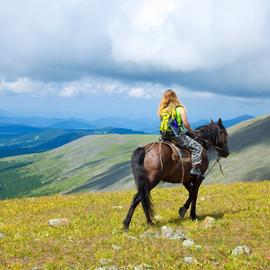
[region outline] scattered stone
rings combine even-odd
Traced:
[[[4,238],[4,234],[0,232],[0,239],[3,239]]]
[[[183,241],[182,244],[183,246],[189,248],[193,246],[195,245],[193,244],[195,244],[193,240],[189,239],[187,239]]]
[[[200,245],[195,245],[195,249],[197,250],[201,250],[202,248],[202,246]]]
[[[142,238],[156,238],[160,237],[160,236],[159,232],[155,232],[151,231],[153,232],[146,232],[148,231],[145,232],[139,236]]]
[[[159,215],[155,215],[154,218],[156,221],[159,221],[163,219],[163,217]]]
[[[187,257],[183,257],[185,258],[183,259],[185,263],[190,264],[197,263],[197,260],[194,258],[190,256],[185,256]]]
[[[103,266],[110,264],[112,261],[111,259],[101,258],[99,261],[99,263]]]
[[[114,209],[116,209],[120,210],[124,207],[121,205],[117,205],[112,207]]]
[[[166,226],[162,226],[161,230],[162,236],[163,237],[167,238],[171,238],[173,234],[173,229],[170,227]]]
[[[168,239],[177,240],[183,241],[187,239],[188,239],[184,232],[181,230],[177,230],[177,231],[173,233],[171,237]]]
[[[174,240],[179,240],[183,241],[183,240],[187,239],[187,238],[184,232],[180,230],[178,230],[174,232],[172,228],[165,226],[164,225],[161,229],[161,236],[165,238],[168,238]]]
[[[64,226],[69,224],[69,220],[66,218],[59,218],[55,219],[50,219],[48,222],[49,225],[53,227],[55,227]]]
[[[152,232],[154,231],[149,232],[145,232],[139,236],[142,238],[167,238],[173,240],[178,240],[183,241],[187,239],[188,239],[184,232],[181,230],[174,231],[171,227],[165,226],[164,225],[161,229],[161,232]]]
[[[126,234],[126,237],[132,240],[139,240],[134,236],[133,236]]]
[[[112,245],[112,248],[117,251],[119,251],[123,248],[121,247],[116,245]]]
[[[152,269],[152,266],[144,263],[143,264],[135,266],[134,269],[135,270],[143,270]]]
[[[212,227],[215,222],[215,218],[208,216],[207,216],[202,223],[205,228],[207,228]]]
[[[251,249],[247,246],[245,245],[241,245],[243,246],[238,246],[233,249],[231,254],[232,256],[236,256],[244,254],[249,255],[252,253]]]
[[[36,266],[31,269],[32,270],[37,270],[42,269],[40,267]]]
[[[119,268],[113,265],[111,266],[104,266],[96,268],[94,269],[97,270],[119,270]]]
[[[205,198],[207,197],[204,196],[200,197],[200,199],[201,201],[205,201],[207,199]]]

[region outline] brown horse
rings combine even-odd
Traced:
[[[179,210],[180,219],[184,217],[191,204],[191,210],[190,215],[193,220],[197,218],[196,211],[196,202],[199,188],[203,179],[197,177],[193,177],[189,175],[191,168],[190,157],[188,162],[183,162],[180,157],[178,161],[173,158],[172,149],[168,143],[164,142],[156,142],[136,149],[133,153],[131,162],[134,176],[137,188],[137,192],[134,196],[130,207],[126,217],[123,222],[125,230],[127,230],[131,221],[132,216],[137,206],[141,201],[148,225],[152,225],[153,209],[151,201],[150,191],[162,181],[173,183],[182,183],[189,192],[189,196],[186,202]],[[200,143],[203,147],[201,170],[204,174],[208,168],[209,160],[207,154],[214,150],[217,152],[219,157],[226,157],[229,155],[229,151],[227,143],[227,133],[220,118],[216,124],[211,119],[211,123],[196,129],[195,133],[196,137],[194,139]]]

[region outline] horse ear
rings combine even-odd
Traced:
[[[214,124],[214,122],[212,118],[210,124]]]
[[[217,123],[220,127],[222,124],[222,119],[220,117]]]

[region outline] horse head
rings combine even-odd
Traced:
[[[225,158],[230,154],[228,146],[228,134],[222,122],[221,118],[220,117],[215,127],[217,129],[215,139],[215,145],[220,156]]]
[[[222,157],[226,158],[230,153],[228,147],[228,141],[227,143],[228,138],[228,134],[222,122],[221,117],[216,124],[212,119],[210,123],[210,124],[197,129],[195,130],[199,131],[199,140],[203,146],[207,149],[213,148],[216,150],[220,157]]]

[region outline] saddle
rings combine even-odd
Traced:
[[[187,163],[191,162],[191,154],[189,150],[187,148],[179,147],[175,141],[173,140],[167,140],[161,139],[160,142],[170,147],[170,148],[172,152],[172,160],[176,162],[177,162],[182,159],[182,162]]]

